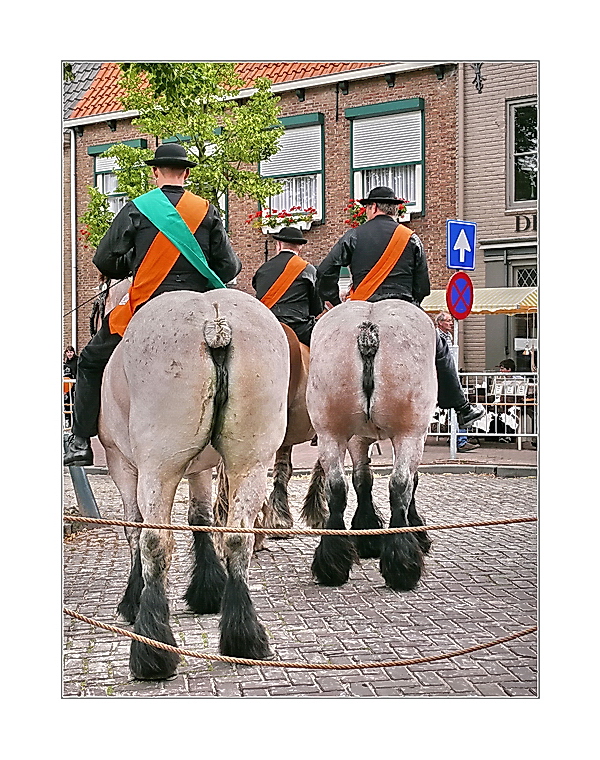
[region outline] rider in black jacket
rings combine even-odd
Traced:
[[[290,327],[296,334],[301,342],[308,346],[315,323],[315,317],[322,313],[323,307],[316,288],[316,268],[309,263],[275,304],[270,308],[279,321]],[[273,235],[276,241],[277,255],[260,266],[252,279],[252,285],[256,292],[256,297],[262,299],[279,277],[290,260],[301,252],[301,246],[308,242],[297,228],[288,227]]]
[[[335,306],[341,302],[338,286],[340,269],[343,265],[349,268],[352,276],[352,287],[354,291],[378,261],[387,247],[398,224],[392,217],[397,211],[397,205],[401,202],[389,187],[376,187],[360,202],[366,206],[367,222],[345,233],[317,268],[319,294],[323,300]],[[409,239],[400,257],[384,281],[367,300],[372,302],[392,298],[402,299],[420,306],[421,302],[431,291],[427,263],[422,244],[414,232]],[[437,336],[436,353],[436,367],[438,378],[438,407],[443,408],[452,408],[456,409],[459,427],[465,428],[484,415],[484,410],[476,408],[467,401],[461,386],[453,357],[447,344]]]
[[[68,440],[63,461],[65,465],[89,465],[94,463],[90,440],[97,432],[102,375],[110,357],[121,339],[121,334],[111,332],[108,314],[98,331],[83,350],[79,359],[72,434]],[[110,278],[124,278],[136,273],[159,231],[130,201],[119,212],[98,247],[93,262],[104,275]],[[211,203],[206,214],[194,235],[206,257],[209,266],[225,284],[230,281],[241,271],[241,262],[233,250],[216,208]],[[197,165],[188,159],[186,151],[181,145],[168,143],[158,147],[152,160],[145,162],[152,166],[157,185],[175,207],[183,195],[185,181],[189,175],[189,168]],[[213,289],[213,285],[180,254],[169,272],[150,297],[176,290],[205,292]]]

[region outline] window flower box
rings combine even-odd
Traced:
[[[246,223],[251,224],[254,229],[261,229],[264,234],[272,234],[280,232],[283,228],[292,226],[302,230],[310,230],[317,210],[311,207],[304,209],[300,207],[292,207],[289,211],[285,210],[279,211],[275,209],[264,209],[253,214],[247,218]]]

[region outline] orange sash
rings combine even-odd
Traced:
[[[163,281],[179,257],[180,252],[163,233],[159,231],[149,248],[136,273],[127,295],[122,300],[109,314],[109,327],[112,334],[118,333],[122,336],[137,307],[147,301]],[[202,222],[209,208],[209,202],[189,192],[186,190],[175,207],[192,233],[196,231]]]
[[[355,290],[351,290],[347,300],[357,300],[366,301],[379,287],[390,273],[402,254],[409,240],[413,233],[413,231],[401,224],[399,224],[380,258],[374,266],[367,274]]]
[[[308,263],[297,255],[295,255],[289,260],[281,274],[265,294],[260,300],[269,309],[285,294],[298,275],[307,267]]]

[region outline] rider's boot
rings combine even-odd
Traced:
[[[466,428],[485,415],[485,410],[482,408],[478,408],[468,402],[455,409],[457,416],[457,420],[459,428]]]
[[[90,439],[82,437],[73,434],[67,439],[63,461],[64,466],[88,466],[93,464],[93,454]]]

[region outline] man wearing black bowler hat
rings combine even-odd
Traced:
[[[128,294],[105,318],[98,332],[81,352],[78,364],[78,391],[75,401],[72,434],[67,441],[63,465],[89,465],[94,462],[90,440],[97,432],[102,376],[109,359],[118,344],[133,313],[151,298],[163,293],[178,290],[205,292],[216,287],[223,287],[239,273],[242,264],[231,245],[216,207],[183,187],[191,168],[198,165],[189,159],[183,146],[175,142],[158,146],[153,158],[145,163],[151,166],[157,188],[127,203],[115,217],[108,231],[98,245],[93,262],[103,275],[117,280],[133,275],[133,282]]]
[[[316,289],[316,268],[300,257],[301,248],[308,242],[299,229],[290,226],[273,235],[276,242],[276,256],[261,265],[254,275],[252,282],[257,298],[270,308],[279,321],[289,326],[296,334],[301,342],[309,347],[311,334],[315,323],[315,317],[324,311]]]
[[[374,302],[390,298],[402,299],[420,306],[421,302],[430,292],[430,283],[426,258],[421,241],[416,234],[393,219],[401,202],[390,187],[375,187],[359,202],[366,207],[367,222],[346,232],[338,241],[317,269],[319,296],[334,307],[341,302],[338,284],[340,267],[349,267],[352,278],[352,286],[348,299]],[[436,347],[436,367],[438,378],[438,407],[443,408],[455,408],[459,426],[465,428],[484,415],[484,410],[476,408],[467,401],[461,386],[454,360],[448,346],[438,335]]]

